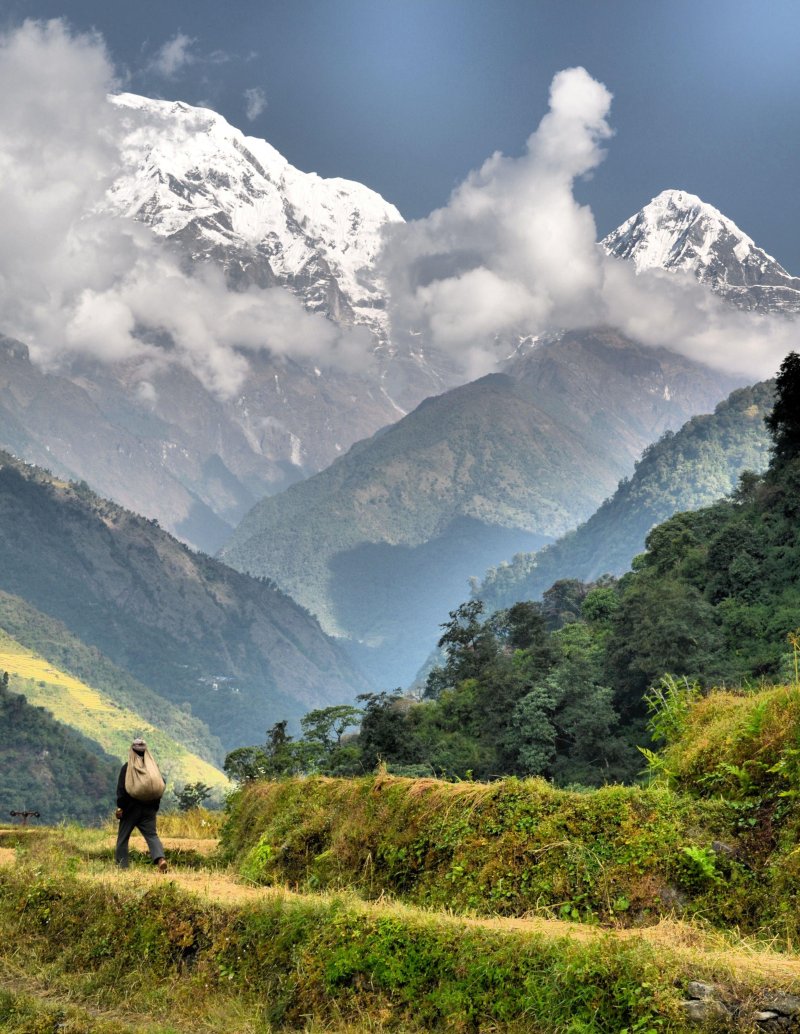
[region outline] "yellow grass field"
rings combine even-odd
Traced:
[[[118,704],[105,694],[55,667],[51,663],[24,647],[0,630],[0,669],[9,672],[9,689],[25,696],[29,703],[45,708],[58,720],[98,743],[109,754],[126,760],[131,738],[141,735],[150,744],[169,785],[174,786],[201,781],[214,788],[226,789],[230,785],[224,774],[213,765],[191,752],[136,713]]]

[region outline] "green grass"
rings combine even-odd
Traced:
[[[286,882],[305,889],[349,888],[368,898],[389,895],[408,902],[463,912],[510,915],[543,914],[589,922],[634,925],[654,922],[678,908],[684,916],[698,915],[722,929],[733,927],[793,947],[800,939],[800,688],[777,687],[746,693],[715,692],[692,699],[676,694],[663,702],[659,722],[671,731],[668,746],[652,760],[656,780],[648,787],[610,786],[586,792],[557,789],[541,780],[505,779],[489,784],[404,779],[383,774],[352,780],[313,778],[246,784],[233,798],[222,836],[223,854],[248,879],[265,884]]]
[[[132,710],[119,704],[106,694],[59,668],[31,650],[24,647],[0,629],[0,669],[10,674],[10,689],[24,695],[30,704],[46,708],[57,720],[69,726],[95,742],[108,754],[126,759],[131,740],[135,734],[144,736],[150,744],[171,784],[178,784],[201,781],[221,791],[229,786],[228,780],[219,769],[190,751]]]
[[[419,904],[487,914],[521,915],[537,912],[565,918],[633,924],[651,921],[672,909],[677,896],[700,888],[683,848],[707,848],[721,831],[716,804],[699,803],[662,787],[650,789],[615,786],[588,793],[558,790],[542,780],[507,779],[488,784],[415,780],[383,775],[352,780],[313,778],[247,785],[232,801],[229,819],[222,833],[223,855],[256,883],[285,882],[308,888],[352,888],[370,898],[388,894]]]
[[[18,834],[16,865],[0,858],[0,1030],[54,1034],[61,1031],[125,1034],[143,1027],[157,1034],[263,1034],[291,1030],[345,1034],[448,1031],[502,1034],[650,1034],[689,1031],[681,1004],[689,980],[707,980],[742,1008],[733,1030],[753,1031],[750,1017],[766,988],[794,991],[800,984],[800,961],[730,935],[715,934],[698,925],[668,923],[642,931],[609,930],[551,920],[477,919],[387,901],[365,902],[351,893],[292,893],[285,888],[258,889],[236,880],[216,862],[197,873],[176,863],[168,880],[145,865],[121,875],[106,860],[103,831],[63,827]]]
[[[15,964],[36,968],[49,987],[80,1002],[92,1001],[99,1011],[124,1008],[156,1015],[169,994],[182,1019],[180,1029],[200,1029],[204,1012],[234,1002],[266,1029],[299,1028],[311,1017],[325,1023],[368,1016],[394,1030],[600,1031],[647,1030],[659,1019],[677,1022],[680,993],[671,985],[682,976],[678,962],[652,946],[608,939],[599,943],[466,926],[447,918],[389,908],[370,913],[343,898],[268,897],[256,904],[224,908],[194,899],[163,883],[145,891],[41,873],[5,871],[0,886],[0,932],[3,944],[13,945]]]

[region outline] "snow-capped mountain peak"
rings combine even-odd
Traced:
[[[247,136],[213,111],[179,102],[160,101],[125,93],[109,97],[119,114],[121,171],[109,194],[109,205],[120,213],[147,223],[156,233],[184,246],[193,261],[221,260],[234,281],[284,285],[301,297],[308,308],[344,321],[364,323],[383,337],[383,286],[373,270],[385,226],[403,220],[396,207],[362,184],[339,178],[328,179],[296,169],[267,141]]]
[[[762,249],[730,219],[695,195],[681,190],[672,189],[664,191],[600,242],[610,254],[633,262],[637,272],[654,268],[688,272],[739,307],[792,315],[800,313],[800,279],[793,277],[771,256]]]

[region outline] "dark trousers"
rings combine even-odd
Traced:
[[[156,829],[156,811],[141,805],[136,805],[125,810],[119,824],[118,835],[115,853],[115,861],[120,868],[128,868],[128,846],[130,837],[134,829],[139,829],[147,844],[153,863],[164,857],[164,850]]]

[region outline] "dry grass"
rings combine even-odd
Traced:
[[[31,705],[44,707],[59,721],[75,729],[96,742],[110,755],[126,756],[133,730],[164,745],[160,751],[162,764],[169,768],[171,782],[181,784],[201,781],[215,788],[228,789],[230,784],[222,772],[211,764],[165,736],[137,713],[119,705],[105,694],[63,671],[0,631],[0,669],[9,672],[11,689],[24,695]]]
[[[216,852],[219,841],[215,838],[203,838],[173,837],[162,835],[159,830],[160,840],[167,851],[178,853],[185,851],[190,851],[208,857]],[[147,850],[146,841],[137,833],[133,833],[129,843],[130,850],[146,854]],[[103,847],[113,849],[116,844],[116,836],[105,836],[103,843]]]
[[[800,956],[776,951],[755,941],[709,929],[701,924],[667,918],[650,927],[615,929],[538,916],[519,918],[495,917],[473,917],[423,909],[388,899],[370,903],[350,893],[298,893],[282,886],[256,887],[242,882],[230,873],[208,871],[172,871],[166,877],[150,869],[119,872],[105,866],[100,870],[83,873],[82,878],[110,885],[122,886],[139,893],[167,878],[183,891],[209,902],[231,907],[275,899],[316,902],[323,905],[345,900],[349,907],[371,916],[396,918],[411,925],[433,923],[464,928],[478,928],[516,935],[599,944],[610,939],[642,943],[668,953],[679,961],[685,969],[715,981],[748,985],[778,986],[787,991],[800,991]]]

